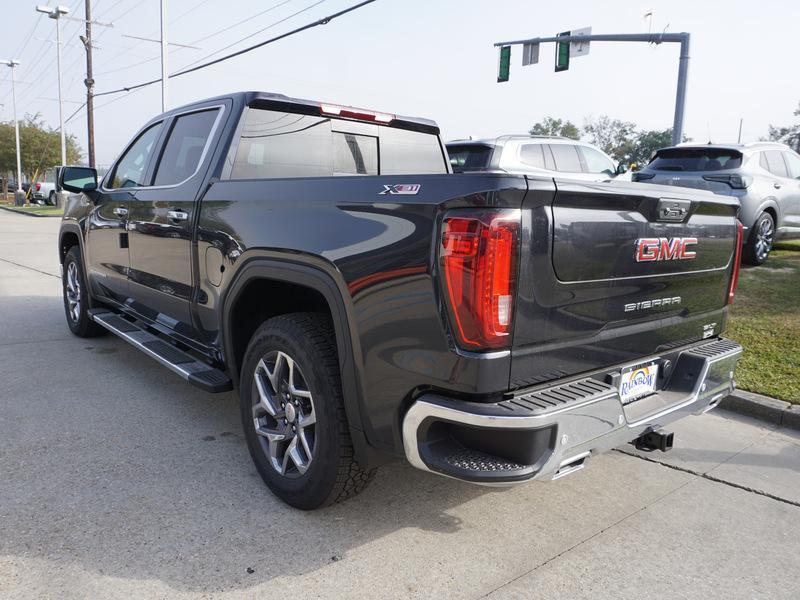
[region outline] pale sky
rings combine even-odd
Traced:
[[[520,47],[514,49],[510,82],[496,84],[497,53],[493,42],[539,36],[590,26],[595,34],[648,32],[647,10],[654,10],[652,30],[692,33],[685,134],[697,141],[736,141],[740,118],[744,118],[743,141],[753,141],[766,134],[768,124],[790,124],[800,119],[791,115],[800,100],[800,48],[797,43],[800,8],[799,0],[548,1],[518,0],[380,0],[328,24],[207,69],[169,81],[170,107],[233,91],[262,90],[437,120],[446,139],[524,132],[544,116],[567,118],[581,126],[586,116],[603,114],[634,122],[644,129],[664,129],[672,125],[678,64],[678,45],[593,43],[588,56],[573,59],[568,72],[553,72],[554,45],[542,46],[539,64],[522,68]],[[231,47],[226,53],[275,35],[355,4],[356,0],[168,0],[169,41],[202,48],[171,50],[170,73],[306,8],[304,12]],[[95,76],[97,93],[160,77],[159,45],[122,36],[159,37],[159,0],[93,0],[94,19],[115,24],[113,28],[95,27]],[[35,12],[36,0],[1,0],[3,18],[0,58],[19,58],[17,95],[19,115],[38,112],[53,128],[58,126],[55,47],[55,22]],[[144,121],[160,112],[160,88],[157,84],[141,91],[96,99],[95,126],[98,164],[109,164]],[[62,26],[65,116],[71,115],[85,99],[85,58],[78,36],[82,23],[64,20]],[[11,120],[10,69],[0,65],[0,120]],[[86,112],[82,112],[65,126],[86,150]],[[83,17],[84,0],[60,0],[76,16]],[[241,20],[245,23],[218,34]]]

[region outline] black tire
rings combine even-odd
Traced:
[[[765,212],[760,215],[751,229],[749,237],[745,245],[743,254],[745,262],[754,266],[762,265],[767,259],[774,243],[775,227],[774,219],[771,214]]]
[[[46,203],[51,206],[56,206],[56,192],[52,190],[49,194],[48,198]]]
[[[240,399],[242,422],[250,454],[262,479],[275,495],[296,509],[311,510],[341,501],[358,493],[370,483],[375,471],[365,471],[355,460],[343,402],[337,350],[332,325],[328,317],[317,313],[292,313],[269,319],[260,326],[250,340],[243,362],[240,381]],[[299,372],[309,396],[308,401],[315,417],[312,452],[308,456],[307,470],[281,473],[269,457],[270,442],[256,431],[256,416],[261,406],[256,380],[257,369],[262,386],[267,385],[272,399],[289,402],[290,395],[287,388],[272,394],[273,385],[262,366],[268,364],[276,378],[278,371],[276,353],[281,353]],[[302,408],[290,412],[288,406],[278,413],[289,419],[272,418],[265,411],[260,417],[263,428],[284,427],[290,438],[301,434]],[[288,449],[282,456],[277,452],[278,461],[287,464]],[[297,433],[290,433],[296,420],[298,427]]]
[[[63,264],[62,283],[63,302],[68,326],[71,332],[77,336],[87,338],[102,335],[105,330],[100,326],[90,319],[88,312],[90,305],[90,299],[88,295],[88,287],[85,281],[80,250],[79,246],[73,246],[68,250]],[[76,300],[74,290],[71,286],[75,281],[70,281],[71,276],[75,278],[78,284],[77,293],[77,306],[72,302]]]

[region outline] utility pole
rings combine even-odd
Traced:
[[[560,45],[567,43],[579,43],[588,45],[589,42],[644,42],[653,44],[670,43],[680,43],[679,65],[675,109],[672,133],[672,144],[676,145],[682,141],[689,63],[690,33],[683,32],[679,33],[618,34],[595,34],[565,35],[517,40],[495,43],[494,46],[500,47],[502,56],[503,49],[515,45],[529,46],[552,42]],[[508,73],[506,69],[503,79],[499,77],[497,81],[508,81]]]
[[[66,141],[63,116],[63,101],[62,90],[61,67],[60,17],[69,13],[69,8],[62,6],[57,6],[53,8],[46,6],[37,6],[35,11],[47,14],[52,19],[56,21],[57,68],[59,111],[59,124],[61,143],[61,164],[65,166],[67,162],[66,149]]]
[[[15,129],[16,159],[17,171],[16,183],[17,187],[15,197],[15,205],[19,205],[21,200],[20,196],[23,195],[22,189],[21,168],[19,125],[17,117],[16,105],[15,82],[15,67],[21,63],[18,60],[10,59],[0,61],[0,62],[11,68],[12,100],[13,114]]]
[[[162,108],[162,112],[167,111],[168,81],[167,61],[168,55],[167,28],[167,9],[166,4],[167,0],[160,0],[160,28],[161,34],[160,38],[161,48],[161,74]]]
[[[86,55],[86,77],[84,82],[86,87],[87,131],[87,144],[88,162],[90,167],[95,167],[94,121],[93,106],[93,93],[94,87],[92,57],[92,31],[91,0],[85,0],[85,36],[80,37],[85,47]]]

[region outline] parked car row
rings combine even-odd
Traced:
[[[631,181],[652,185],[673,186],[707,190],[737,198],[741,206],[739,218],[744,227],[743,260],[757,266],[766,261],[775,241],[781,239],[800,238],[800,155],[781,143],[758,142],[747,144],[719,145],[684,144],[658,150],[644,168],[630,175]],[[447,145],[451,167],[457,173],[473,171],[541,175],[587,181],[603,181],[618,177],[627,171],[625,165],[616,165],[608,155],[590,144],[568,138],[524,135],[507,135],[488,139],[451,141]]]
[[[56,185],[57,177],[56,169],[51,169],[44,173],[42,179],[34,182],[23,182],[21,188],[30,202],[36,204],[48,205],[55,206],[57,201],[57,189]],[[9,178],[7,182],[7,188],[9,193],[13,193],[17,188],[17,184],[15,180]],[[2,192],[3,178],[0,178],[0,190]]]

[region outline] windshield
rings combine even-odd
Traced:
[[[493,147],[482,145],[456,145],[447,147],[448,152],[451,165],[454,172],[460,172],[474,170],[488,169]]]
[[[742,163],[742,154],[738,151],[731,149],[707,148],[674,148],[659,150],[648,167],[649,169],[667,171],[713,171],[740,168]]]

